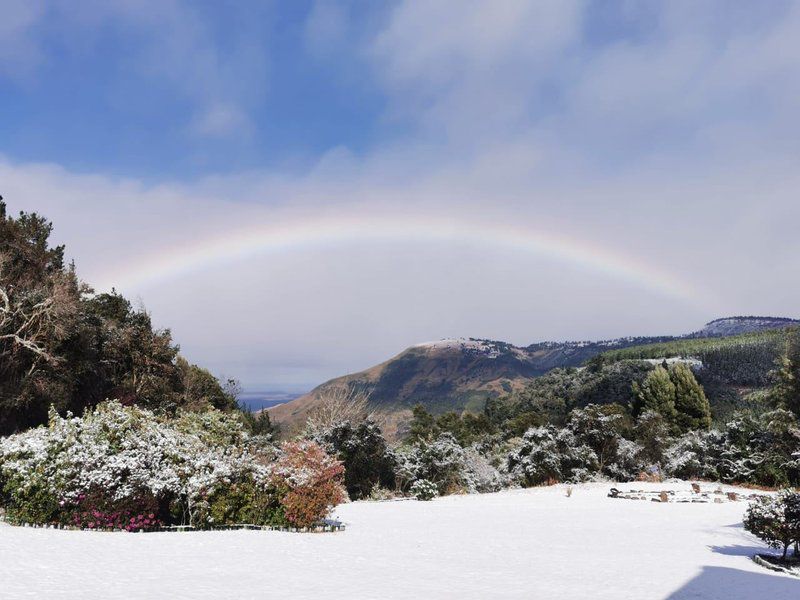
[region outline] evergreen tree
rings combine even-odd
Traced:
[[[777,384],[774,391],[778,404],[800,417],[800,329],[794,329],[788,334],[785,353],[779,360],[779,366],[777,372]]]
[[[64,247],[49,244],[53,224],[35,213],[20,213],[15,217],[10,216],[0,198],[0,436],[47,422],[50,405],[62,414],[68,411],[78,414],[107,398],[117,399],[124,404],[135,404],[170,413],[180,408],[203,410],[212,407],[235,410],[235,401],[209,372],[181,360],[169,330],[155,328],[147,311],[133,307],[129,301],[115,292],[97,294],[77,277],[74,265],[64,263]]]
[[[412,417],[408,439],[410,443],[421,440],[431,440],[438,435],[439,429],[433,416],[420,402],[412,408]]]
[[[669,430],[663,416],[657,412],[647,411],[640,415],[634,428],[634,440],[642,446],[642,457],[649,464],[653,465],[662,463],[664,459],[664,453],[669,443]]]
[[[636,399],[634,409],[637,415],[649,410],[654,411],[664,416],[667,421],[674,422],[677,414],[675,404],[676,390],[669,373],[663,366],[658,365],[651,371],[640,385],[634,382],[633,389]]]
[[[369,496],[370,492],[376,485],[385,488],[392,488],[395,484],[395,456],[388,446],[380,428],[375,422],[368,418],[360,423],[345,421],[318,435],[315,441],[321,444],[340,460],[345,466],[345,486],[351,499],[355,500]]]
[[[692,371],[686,364],[676,363],[670,370],[670,376],[675,388],[675,408],[677,412],[675,423],[683,431],[698,429],[708,429],[711,424],[711,410],[709,402],[702,387],[696,379]]]

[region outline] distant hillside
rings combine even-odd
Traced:
[[[593,342],[542,342],[520,347],[504,342],[476,339],[449,339],[412,346],[391,359],[369,369],[328,381],[300,398],[269,410],[274,420],[290,423],[301,421],[327,388],[343,386],[369,391],[371,404],[377,409],[389,413],[405,412],[419,402],[434,414],[452,410],[481,410],[487,398],[506,395],[523,390],[532,380],[555,368],[580,366],[593,359],[611,362],[631,358],[651,359],[672,356],[700,356],[707,361],[721,364],[713,373],[723,370],[729,364],[740,370],[739,379],[754,385],[760,384],[773,364],[778,341],[775,329],[799,323],[793,320],[768,317],[732,317],[711,322],[698,332],[681,336],[632,337]],[[726,361],[725,352],[742,352],[734,348],[743,345],[751,350],[752,366],[746,366],[749,359]],[[717,336],[738,334],[734,341]]]
[[[692,334],[688,337],[720,337],[771,330],[800,325],[800,320],[780,317],[742,316],[737,316],[718,319],[708,323],[700,330]]]

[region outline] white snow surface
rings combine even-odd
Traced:
[[[433,501],[360,502],[339,506],[336,514],[349,525],[345,532],[318,534],[248,531],[126,534],[29,529],[0,525],[0,599],[30,598],[106,600],[140,598],[198,599],[327,598],[394,598],[657,599],[719,599],[800,598],[800,579],[762,569],[749,556],[766,548],[741,528],[746,502],[699,504],[659,503],[606,498],[610,484],[574,485],[572,497],[566,497],[565,486],[507,491],[494,494],[444,497]],[[617,484],[618,489],[689,490],[689,483],[657,484]]]

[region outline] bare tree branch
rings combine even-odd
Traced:
[[[341,385],[327,387],[319,393],[316,400],[315,406],[309,413],[306,425],[306,433],[311,436],[321,433],[337,425],[348,422],[357,423],[372,416],[369,410],[369,393],[363,390],[358,390],[348,385]]]

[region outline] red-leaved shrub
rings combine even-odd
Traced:
[[[306,441],[286,442],[281,446],[281,455],[274,465],[272,473],[272,484],[281,491],[281,502],[286,520],[292,525],[298,527],[308,527],[326,517],[334,506],[346,500],[347,496],[343,484],[344,467],[342,463],[326,453],[323,448],[314,442]]]

